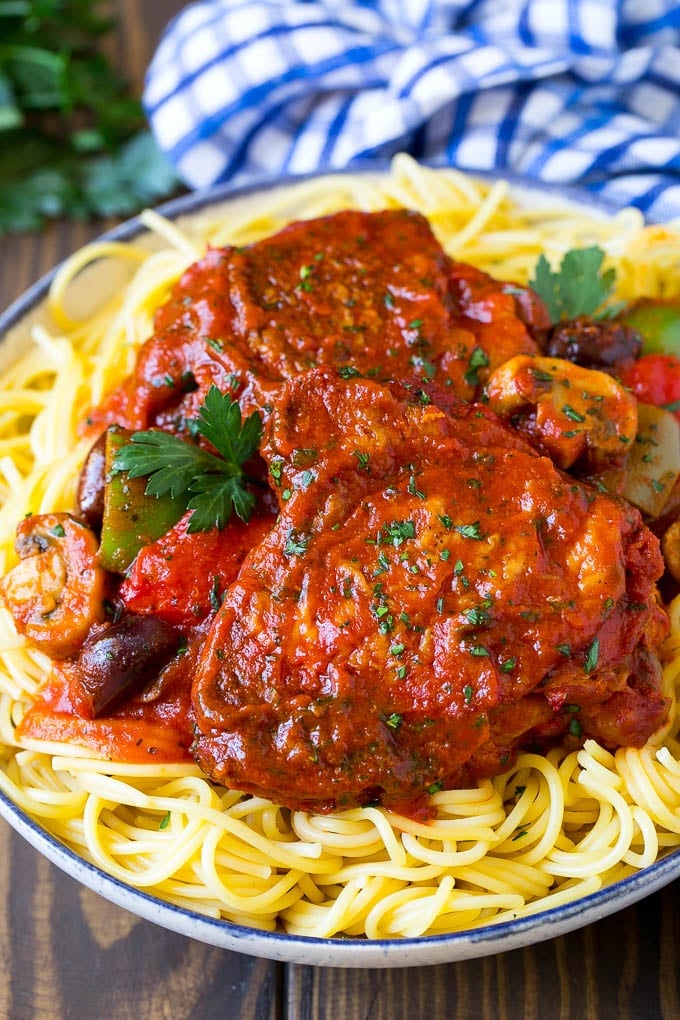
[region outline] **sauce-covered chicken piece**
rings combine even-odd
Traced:
[[[324,811],[375,801],[410,813],[422,809],[428,792],[503,770],[519,745],[559,739],[575,727],[608,743],[642,744],[664,718],[667,706],[659,688],[660,667],[653,650],[666,632],[666,618],[656,601],[654,583],[662,569],[657,541],[631,506],[567,477],[483,407],[450,400],[444,412],[424,390],[359,378],[341,379],[333,370],[318,369],[288,383],[266,428],[263,451],[282,506],[275,528],[249,553],[214,622],[196,669],[192,695],[198,729],[194,749],[200,766],[216,780],[290,806]]]
[[[176,431],[195,413],[213,383],[223,392],[237,392],[243,413],[269,410],[285,380],[318,365],[332,365],[379,378],[418,377],[447,385],[465,399],[472,399],[492,369],[517,353],[538,353],[523,319],[535,320],[539,301],[520,289],[511,288],[473,267],[453,262],[444,252],[423,215],[403,209],[371,213],[348,211],[313,220],[293,223],[271,237],[242,248],[213,249],[188,269],[156,316],[154,334],[143,347],[133,376],[93,417],[96,427],[111,421],[135,429],[156,425]]]

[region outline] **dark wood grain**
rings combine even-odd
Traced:
[[[679,940],[680,912],[680,890],[677,883],[668,890],[571,935],[488,958],[416,970],[368,971],[290,967],[285,1014],[298,1020],[408,1020],[413,1017],[444,1018],[448,1020],[609,1020],[617,1017],[627,1020],[677,1020],[680,1016]]]
[[[528,1020],[680,1020],[680,882],[641,903],[572,935],[484,959],[428,968],[365,971],[278,965],[215,949],[158,928],[127,913],[84,889],[43,859],[4,823],[0,825],[0,1020],[140,1020],[144,1018],[262,1020]],[[103,225],[58,224],[40,235],[0,241],[0,306],[4,307],[52,266],[96,234]],[[183,5],[176,0],[118,0],[123,23],[113,46],[119,63],[138,87],[163,24]]]
[[[0,1016],[20,1020],[78,1020],[109,1017],[113,1020],[139,1020],[140,1016],[224,1018],[224,1001],[231,1003],[229,1016],[251,1020],[276,1020],[282,975],[275,965],[215,949],[160,929],[104,901],[58,871],[3,825],[0,835],[0,851],[4,862],[2,888],[2,944],[4,949],[0,972]]]

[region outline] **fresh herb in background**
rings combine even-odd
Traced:
[[[140,102],[130,94],[126,81],[115,72],[99,47],[115,26],[113,21],[100,15],[101,0],[0,0],[0,234],[41,228],[47,218],[64,216],[75,218],[128,215],[177,188],[177,179],[147,130]]]
[[[556,323],[562,320],[572,320],[580,316],[591,316],[595,318],[610,318],[618,313],[624,305],[603,307],[613,288],[616,274],[613,268],[601,273],[605,252],[598,246],[569,250],[563,257],[558,271],[554,272],[545,256],[540,256],[529,284],[545,303],[552,323]]]

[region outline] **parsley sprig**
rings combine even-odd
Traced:
[[[0,233],[39,229],[47,218],[66,216],[81,219],[93,216],[127,215],[178,188],[177,178],[147,130],[141,104],[108,61],[100,44],[116,26],[113,20],[105,16],[111,5],[99,0],[10,0],[0,3]]]
[[[213,385],[208,392],[195,421],[195,430],[212,444],[220,457],[173,434],[154,430],[139,431],[132,434],[129,444],[121,447],[113,462],[114,471],[126,471],[131,478],[149,476],[145,494],[159,497],[167,493],[177,498],[187,496],[187,509],[193,511],[188,527],[189,532],[225,527],[233,511],[243,520],[248,522],[256,503],[256,496],[247,486],[258,481],[244,472],[243,465],[258,449],[262,430],[262,420],[256,411],[242,423],[240,405]]]
[[[605,253],[599,246],[569,250],[563,257],[558,271],[554,271],[543,253],[538,259],[530,286],[545,303],[552,323],[574,319],[580,316],[591,316],[597,318],[609,318],[618,313],[623,305],[603,307],[614,287],[616,272],[613,268],[601,272]]]

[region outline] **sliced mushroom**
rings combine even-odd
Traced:
[[[671,501],[680,473],[680,424],[671,412],[643,403],[638,403],[638,432],[627,464],[621,494],[653,520],[662,515],[673,515],[673,505]]]
[[[666,567],[669,572],[676,581],[680,582],[680,521],[676,521],[665,532],[662,538],[661,545]]]
[[[637,433],[637,403],[634,397],[610,376],[602,372],[580,367],[562,359],[519,355],[506,362],[492,373],[486,388],[489,406],[501,417],[510,420],[517,430],[524,433],[537,448],[548,454],[559,467],[567,469],[578,461],[584,466],[596,471],[610,465],[623,463]]]
[[[80,521],[65,512],[26,517],[17,527],[15,545],[20,561],[2,580],[0,589],[18,630],[54,658],[64,658],[76,652],[93,625],[104,620],[105,572],[97,562],[98,540],[92,531]]]

